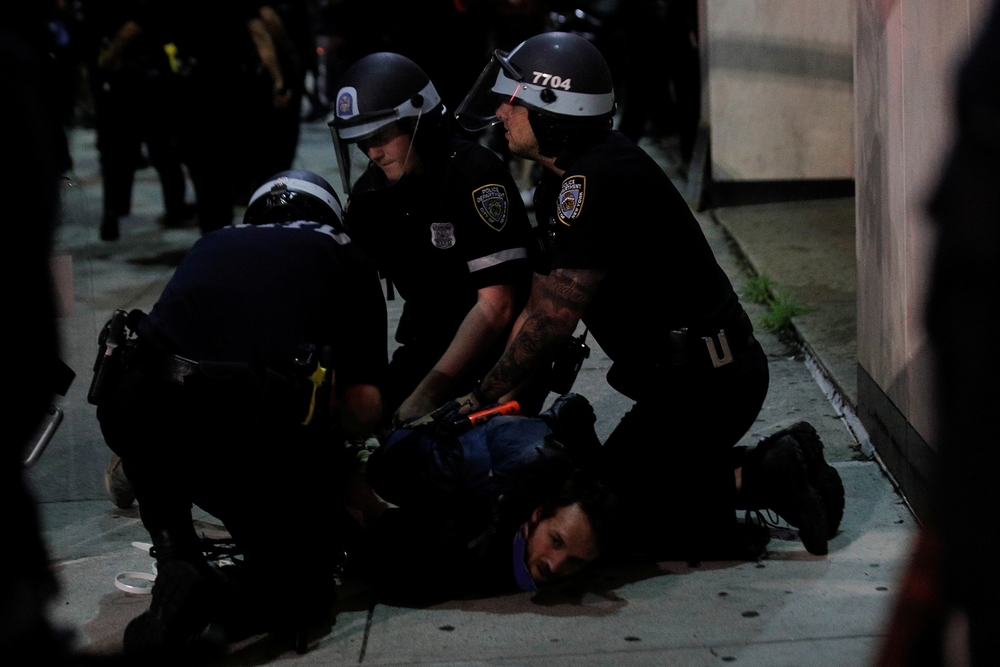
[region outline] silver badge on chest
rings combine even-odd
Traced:
[[[434,246],[439,249],[448,249],[452,247],[456,244],[455,232],[452,223],[442,222],[437,223],[431,223],[430,227],[431,233],[431,241]]]

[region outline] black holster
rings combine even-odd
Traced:
[[[664,347],[652,363],[614,362],[606,376],[609,385],[627,397],[637,401],[642,397],[650,395],[671,378],[705,375],[724,369],[758,343],[753,334],[753,327],[747,314],[743,310],[739,317],[726,327],[704,327],[694,330],[685,327],[671,330]]]
[[[137,343],[136,333],[138,325],[145,316],[143,311],[137,309],[127,312],[119,308],[104,325],[98,337],[98,351],[93,368],[94,375],[88,393],[88,403],[99,406],[110,390],[119,380]]]

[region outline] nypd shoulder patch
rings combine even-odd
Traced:
[[[509,204],[506,189],[503,185],[495,184],[489,184],[476,189],[472,193],[475,206],[480,218],[490,227],[496,231],[501,231],[508,220]]]
[[[557,214],[560,221],[567,226],[581,214],[585,198],[586,180],[584,176],[578,175],[564,178],[557,200]]]

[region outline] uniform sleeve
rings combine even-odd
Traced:
[[[557,230],[557,241],[553,249],[551,268],[595,270],[607,270],[614,264],[622,252],[626,234],[641,232],[642,221],[629,221],[623,212],[625,202],[615,202],[631,195],[626,184],[617,183],[606,174],[593,172],[589,173],[566,173],[556,195],[557,200],[554,224]]]
[[[501,284],[515,285],[527,280],[531,270],[528,259],[528,248],[530,236],[530,225],[525,207],[513,178],[503,162],[487,149],[483,148],[476,158],[478,178],[470,178],[466,188],[467,192],[459,213],[464,224],[458,242],[469,272],[472,286],[476,289]]]
[[[358,251],[356,260],[339,291],[341,301],[336,307],[338,311],[338,341],[335,363],[336,379],[341,386],[360,384],[381,385],[387,366],[387,317],[385,303],[379,279],[373,264]]]

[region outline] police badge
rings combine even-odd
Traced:
[[[570,221],[578,217],[583,207],[585,195],[585,176],[570,176],[563,181],[557,201],[557,214],[560,221],[569,227]]]
[[[471,193],[478,213],[482,220],[493,229],[499,232],[505,226],[508,216],[508,200],[505,186],[496,184],[491,184],[480,187]]]
[[[445,222],[438,223],[431,223],[430,229],[431,231],[431,241],[434,246],[439,249],[448,249],[456,245],[456,241],[453,224]]]

